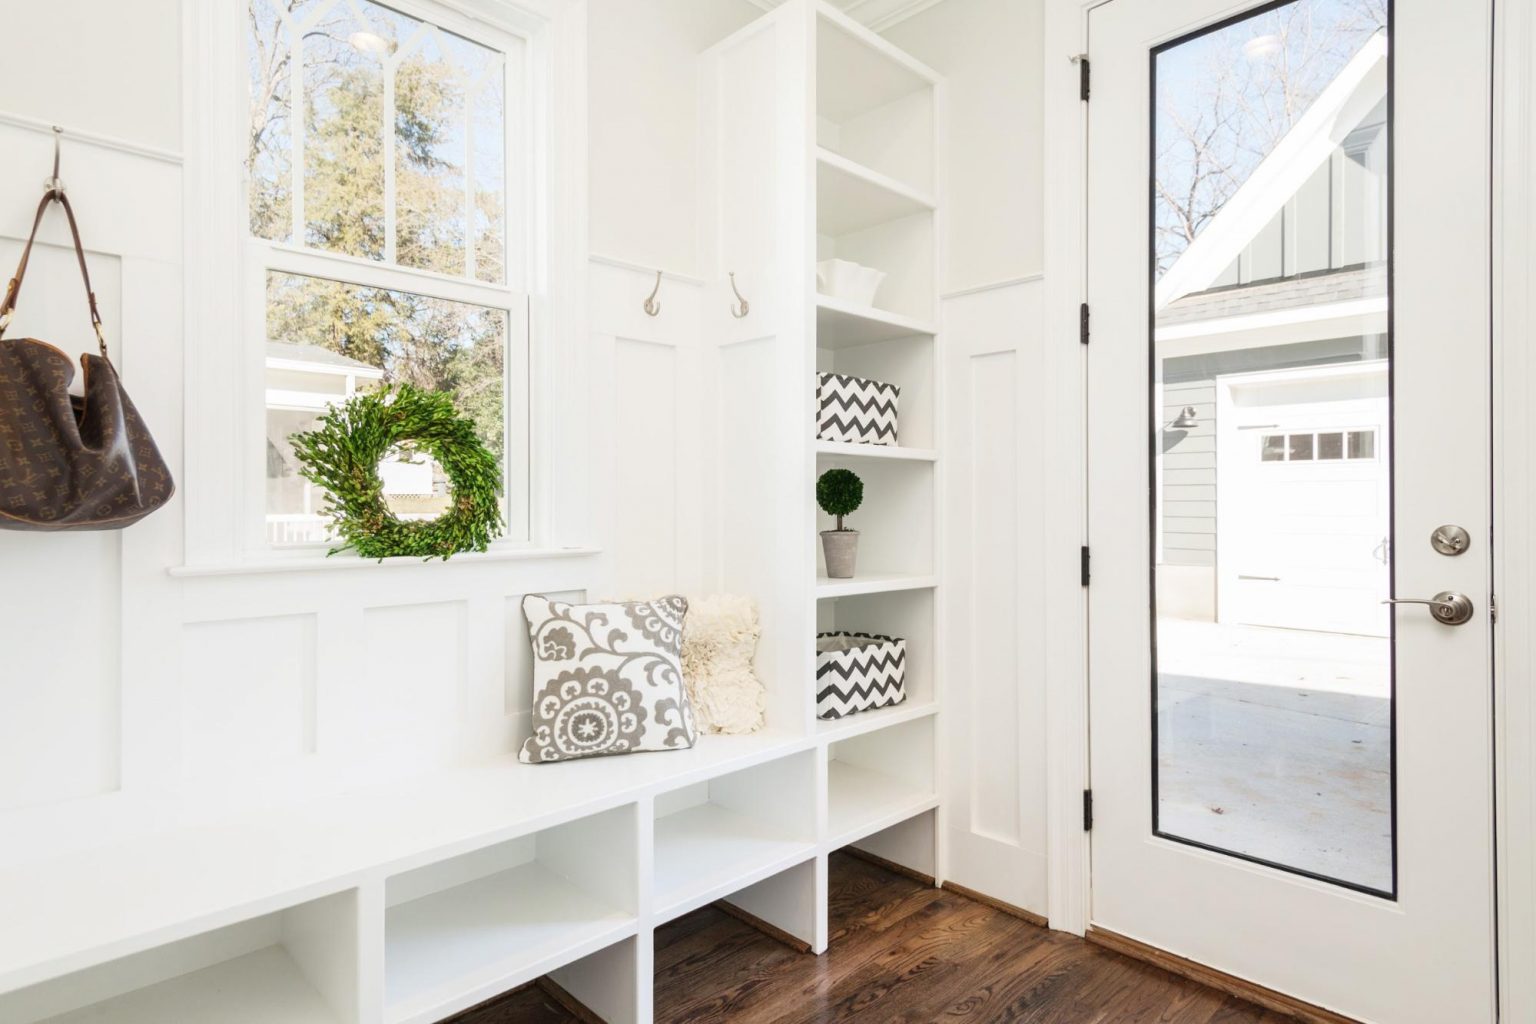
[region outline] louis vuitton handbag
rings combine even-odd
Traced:
[[[74,214],[62,188],[53,187],[43,196],[18,266],[0,305],[0,528],[38,531],[119,529],[132,524],[166,503],[175,491],[170,472],[110,360]],[[53,345],[34,339],[5,340],[2,336],[12,317],[38,228],[49,206],[56,201],[65,211],[86,290],[92,326],[99,342],[100,354],[82,354],[83,397],[69,393],[75,370],[69,357]]]

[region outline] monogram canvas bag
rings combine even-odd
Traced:
[[[51,188],[39,204],[32,230],[0,307],[0,528],[19,530],[110,530],[128,526],[166,503],[175,491],[171,474],[110,360],[74,214],[63,189]],[[84,397],[69,394],[75,371],[68,355],[39,339],[3,340],[3,334],[12,317],[38,228],[50,204],[57,202],[64,208],[86,289],[92,325],[101,353],[81,355]]]

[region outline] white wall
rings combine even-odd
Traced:
[[[590,241],[592,253],[686,275],[697,275],[698,54],[764,12],[746,0],[589,0],[589,137]]]
[[[182,572],[187,542],[192,517],[183,441],[208,437],[207,425],[190,421],[183,381],[183,245],[207,227],[182,234],[187,175],[180,153],[182,11],[174,1],[130,4],[27,3],[22,27],[8,10],[6,28],[29,40],[0,65],[0,112],[20,121],[60,122],[66,130],[63,173],[80,220],[114,358],[181,487],[171,505],[124,532],[45,535],[0,531],[0,652],[0,863],[104,843],[194,817],[237,815],[253,806],[507,752],[526,735],[531,692],[528,647],[519,598],[528,591],[578,595],[598,586],[608,565],[590,554],[519,559],[461,556],[444,563],[324,564],[303,570]],[[55,212],[44,227],[12,334],[45,338],[72,352],[94,348],[64,227]],[[0,261],[14,260],[51,157],[50,135],[0,121]],[[195,338],[205,352],[244,346],[240,317],[231,315]],[[122,140],[122,147],[81,137],[87,130]],[[234,381],[207,381],[210,393],[229,394]]]
[[[14,1],[4,4],[0,19],[7,42],[7,56],[0,64],[0,110],[81,131],[119,138],[167,150],[179,149],[181,132],[180,83],[180,0],[47,0],[39,2]]]
[[[947,225],[947,270],[942,291],[949,292],[1036,274],[1042,269],[1042,215],[1043,91],[1041,65],[1043,5],[1039,0],[946,0],[883,32],[886,37],[947,77],[946,136],[941,146]]]

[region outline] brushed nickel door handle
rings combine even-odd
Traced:
[[[1474,611],[1473,601],[1464,594],[1451,591],[1442,591],[1430,599],[1406,599],[1392,598],[1381,602],[1388,605],[1407,604],[1420,604],[1428,606],[1432,617],[1442,624],[1455,626],[1464,624],[1472,618]]]

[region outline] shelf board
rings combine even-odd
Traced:
[[[341,1024],[338,1018],[280,945],[271,946],[46,1020],[46,1024],[80,1024],[109,1021],[113,1024],[163,1024],[174,1021],[195,1021],[201,1024]]]
[[[828,764],[828,846],[837,849],[935,807],[939,799],[932,786],[925,787],[833,758]]]
[[[817,293],[817,347],[823,349],[841,349],[909,337],[932,336],[937,333],[936,324],[870,306],[864,306],[831,296]]]
[[[833,742],[854,737],[936,714],[939,706],[933,701],[915,702],[910,699],[896,705],[857,713],[838,719],[816,721],[815,730],[818,740]]]
[[[814,843],[787,837],[768,823],[744,816],[710,801],[657,818],[654,831],[655,907],[662,917],[678,915],[718,899],[814,855]]]
[[[817,148],[817,218],[818,232],[825,235],[840,236],[911,215],[932,211],[936,204],[931,196],[919,192],[889,176],[873,170],[822,147]]]
[[[893,573],[860,573],[851,579],[832,579],[825,576],[818,576],[816,587],[816,598],[821,599],[909,590],[929,589],[937,586],[937,579],[934,575]]]
[[[552,968],[615,941],[634,930],[637,919],[604,903],[535,860],[481,879],[441,891],[389,908],[386,917],[386,1021],[433,1021],[542,974]]]
[[[938,457],[937,451],[932,449],[885,445],[824,441],[819,439],[815,444],[816,454],[821,455],[921,462],[935,462]]]

